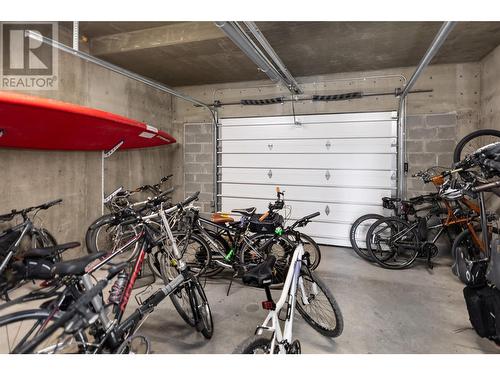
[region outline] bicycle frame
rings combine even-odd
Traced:
[[[22,240],[25,236],[33,228],[33,224],[30,219],[26,219],[23,223],[17,225],[10,229],[13,231],[17,231],[23,228],[18,238],[8,249],[6,253],[7,254],[4,259],[0,265],[0,275],[3,273],[10,261],[16,253],[19,247]]]
[[[270,353],[274,355],[276,344],[278,347],[278,353],[285,354],[288,345],[292,343],[293,320],[295,312],[296,296],[297,288],[300,288],[302,298],[304,304],[309,304],[308,299],[305,293],[301,276],[300,276],[303,263],[302,258],[304,254],[303,244],[299,243],[294,252],[283,288],[282,292],[274,310],[270,311],[261,326],[257,327],[256,334],[261,335],[264,331],[268,331],[272,333],[272,337],[270,349]],[[280,325],[279,314],[286,302],[288,305],[287,314],[284,325],[282,330]]]

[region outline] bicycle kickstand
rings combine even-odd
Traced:
[[[428,269],[432,270],[434,266],[431,259],[431,251],[428,250],[427,253],[427,265]]]
[[[228,287],[226,296],[229,296],[230,290],[232,286],[233,281],[236,276],[238,273],[239,272],[235,272],[232,276]]]

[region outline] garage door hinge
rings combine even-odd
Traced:
[[[325,145],[328,151],[330,149],[331,145],[331,144],[330,140],[328,140]]]
[[[273,174],[272,171],[273,170],[269,170],[267,175],[269,175],[267,176],[271,179]]]
[[[397,180],[397,174],[396,172],[392,172],[391,176],[391,180],[393,181]]]
[[[327,170],[325,174],[326,181],[327,180],[329,180],[331,176],[330,172]]]
[[[325,209],[325,214],[328,216],[330,212],[329,206],[327,205]]]

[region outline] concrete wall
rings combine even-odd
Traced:
[[[480,99],[480,64],[476,63],[435,65],[429,67],[417,82],[415,89],[434,89],[432,93],[410,95],[408,102],[408,157],[410,164],[410,173],[438,164],[450,165],[452,152],[457,139],[479,126]],[[176,128],[185,130],[185,135],[181,139],[186,142],[183,152],[184,162],[185,191],[186,195],[197,190],[202,190],[201,205],[207,212],[211,206],[213,186],[212,179],[213,162],[211,153],[213,148],[210,120],[208,112],[174,98],[173,119]],[[404,77],[409,78],[415,69],[411,67],[399,69],[299,78],[299,82],[304,83],[304,91],[308,94],[360,91],[367,92],[393,91],[397,87],[401,87]],[[288,95],[288,91],[268,82],[246,82],[236,84],[193,86],[178,89],[208,103],[218,100],[225,102],[238,101],[243,98],[258,98]],[[299,102],[294,105],[295,114],[302,114],[375,111],[395,110],[397,106],[396,97],[391,96],[369,97],[358,100],[325,103]],[[220,117],[233,117],[287,115],[292,113],[291,103],[275,105],[252,107],[238,105],[223,107],[219,110]],[[409,195],[416,195],[435,188],[426,186],[416,179],[408,178]]]
[[[74,152],[44,151],[13,149],[0,149],[0,173],[1,177],[0,214],[15,208],[22,208],[58,198],[64,198],[64,204],[39,214],[44,226],[52,232],[60,242],[78,240],[82,242],[87,226],[101,214],[101,152]],[[172,100],[170,96],[59,51],[59,87],[57,91],[45,91],[23,92],[38,96],[42,96],[105,110],[149,123],[179,138],[179,132],[172,128],[171,115]],[[130,188],[147,183],[156,183],[162,176],[172,173],[172,156],[180,146],[171,146],[129,151],[119,151],[105,161],[105,191],[109,192],[120,185]],[[61,29],[61,41],[70,44],[69,34]]]
[[[480,124],[481,128],[489,128],[500,129],[500,46],[499,46],[485,57],[481,62],[481,112],[480,110],[481,119]]]

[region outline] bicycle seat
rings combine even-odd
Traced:
[[[212,214],[210,220],[215,223],[220,224],[234,222],[234,218],[228,215],[223,213],[218,212]]]
[[[41,248],[34,248],[29,250],[24,253],[24,258],[38,258],[49,257],[65,251],[69,249],[78,247],[81,244],[78,242],[68,242],[70,243],[61,244],[53,246]]]
[[[392,197],[383,197],[382,200],[386,202],[398,202],[402,200],[400,198]]]
[[[271,284],[273,276],[273,269],[276,259],[274,256],[270,255],[266,260],[251,269],[244,274],[242,279],[243,283],[252,286],[263,287],[267,285]]]
[[[251,208],[241,209],[235,209],[230,212],[238,213],[244,216],[251,216],[255,213],[256,209],[256,207],[249,207]]]
[[[73,260],[61,262],[54,265],[53,271],[54,275],[65,276],[69,276],[73,275],[78,276],[83,275],[86,271],[86,266],[95,260],[100,258],[106,255],[106,252],[99,252],[97,253],[91,254],[84,257]]]

